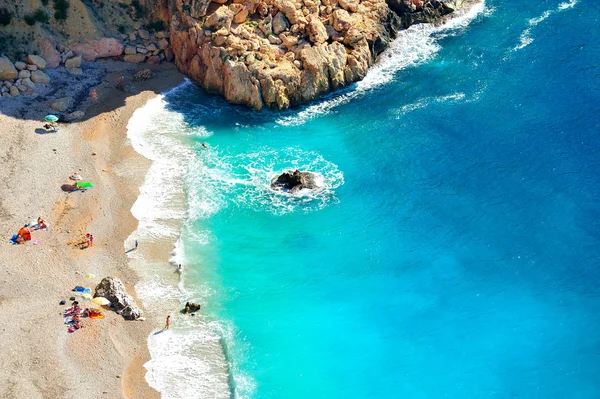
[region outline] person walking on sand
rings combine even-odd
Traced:
[[[89,241],[89,245],[90,247],[93,246],[93,236],[94,235],[90,234]]]
[[[138,247],[138,242],[139,241],[135,240],[135,247],[136,251]]]
[[[170,315],[167,315],[165,327],[164,326],[163,330],[168,330],[170,325]]]

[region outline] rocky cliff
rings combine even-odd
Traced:
[[[14,60],[24,60],[27,53],[40,54],[51,69],[62,65],[77,74],[80,61],[93,61],[99,58],[119,58],[132,63],[145,62],[155,64],[174,59],[179,69],[209,92],[223,95],[231,103],[244,104],[259,110],[265,107],[284,109],[313,100],[323,94],[363,78],[368,69],[396,35],[398,30],[420,22],[439,22],[461,5],[461,0],[301,0],[53,0],[33,0],[26,6],[17,6],[10,2],[0,9],[0,24],[5,28],[0,33],[0,53],[14,52]],[[17,84],[21,93],[28,92],[18,79],[5,78],[3,96],[8,96],[10,87]],[[14,38],[25,37],[22,44]]]
[[[458,6],[457,1],[443,3],[435,0],[322,0],[169,0],[169,21],[171,42],[178,68],[210,92],[221,94],[231,103],[248,105],[258,110],[266,106],[283,109],[312,100],[324,93],[362,79],[377,57],[396,35],[398,30],[420,22],[438,22]]]

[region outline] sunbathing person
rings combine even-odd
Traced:
[[[40,230],[43,229],[47,229],[47,225],[46,225],[44,220],[40,217],[38,217],[37,222],[38,227]]]

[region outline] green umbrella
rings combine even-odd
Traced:
[[[54,122],[58,121],[58,117],[54,115],[47,115],[45,118],[46,121]]]

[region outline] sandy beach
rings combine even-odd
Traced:
[[[147,337],[151,331],[162,328],[165,320],[151,317],[146,311],[146,321],[127,321],[109,309],[104,309],[105,319],[84,321],[84,327],[74,333],[68,333],[62,316],[77,285],[94,288],[104,276],[116,276],[126,284],[129,293],[135,296],[134,287],[138,277],[129,266],[123,242],[138,225],[130,210],[139,193],[149,162],[134,151],[127,140],[126,127],[133,112],[159,93],[178,85],[184,79],[172,64],[158,66],[151,81],[134,83],[140,94],[127,94],[114,88],[117,78],[122,75],[130,82],[133,71],[122,63],[112,63],[97,90],[99,100],[89,102],[84,122],[61,124],[58,133],[43,133],[41,121],[48,110],[47,99],[31,99],[26,112],[16,115],[10,107],[10,99],[0,101],[0,121],[3,131],[0,135],[0,229],[4,237],[0,242],[0,259],[4,260],[0,275],[0,398],[151,398],[160,396],[145,383],[143,364],[148,360]],[[23,245],[11,245],[8,240],[21,227],[40,216],[47,221],[50,231],[33,231],[31,240]],[[61,189],[75,170],[96,186],[84,192],[65,193]],[[67,243],[77,241],[87,232],[94,234],[94,246],[81,249]],[[92,279],[83,278],[88,272],[97,276]],[[66,306],[58,305],[61,300],[67,300]]]

